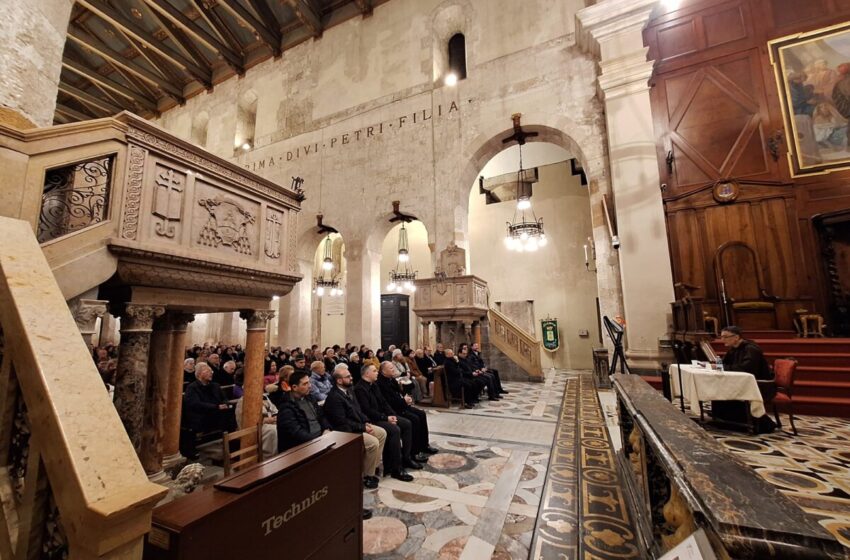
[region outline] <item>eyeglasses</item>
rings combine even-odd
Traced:
[[[722,334],[721,333],[720,338],[733,338],[739,335],[731,334]]]

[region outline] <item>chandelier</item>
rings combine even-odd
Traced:
[[[522,159],[522,146],[525,142],[525,137],[537,135],[534,133],[525,133],[521,128],[519,121],[520,114],[513,115],[515,135],[502,141],[506,142],[513,139],[517,141],[519,149],[519,170],[517,174],[516,189],[516,196],[517,202],[512,222],[507,222],[507,230],[505,240],[505,244],[508,249],[519,252],[532,252],[546,245],[548,241],[544,232],[542,217],[538,219],[531,206],[531,182],[525,180]]]
[[[343,290],[340,286],[340,282],[338,278],[332,275],[334,267],[332,241],[329,233],[324,242],[324,257],[322,263],[322,269],[320,275],[315,281],[314,292],[318,297],[322,297],[327,294],[334,297],[343,295]],[[329,277],[324,276],[327,272]]]
[[[409,249],[407,233],[403,222],[399,233],[398,254],[396,267],[389,272],[389,282],[386,288],[388,292],[415,292],[416,288],[414,282],[418,271],[411,271],[409,264],[410,260]]]

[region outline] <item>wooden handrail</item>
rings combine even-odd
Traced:
[[[543,378],[540,355],[541,344],[538,340],[520,327],[499,311],[491,307],[489,311],[490,333],[490,340],[499,350],[505,354],[532,377]],[[499,325],[504,325],[506,331],[515,335],[517,343],[512,343],[506,336],[502,336]]]
[[[0,373],[0,405],[0,466],[8,467],[13,457],[27,456],[22,501],[17,508],[18,538],[11,538],[5,508],[0,508],[0,558],[38,557],[41,537],[52,515],[50,505],[54,502],[71,558],[141,558],[142,537],[150,528],[152,508],[167,489],[149,482],[110,399],[29,222],[0,217],[0,326],[4,340]],[[21,424],[30,426],[26,453],[20,449],[23,437],[10,444]]]

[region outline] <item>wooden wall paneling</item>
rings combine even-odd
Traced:
[[[780,198],[765,199],[753,207],[754,217],[759,229],[757,240],[761,262],[764,269],[766,288],[769,293],[783,299],[798,299],[801,294],[801,284],[806,280],[798,278],[796,272],[803,264],[802,259],[795,258],[792,246],[792,224],[794,220],[793,205],[789,216],[784,199]]]
[[[674,277],[676,282],[681,282],[700,287],[700,289],[694,291],[692,295],[696,297],[705,298],[707,294],[707,283],[702,241],[697,216],[697,210],[686,210],[685,211],[668,214],[668,224],[671,242],[671,250],[675,256]]]
[[[705,208],[701,208],[697,213],[697,229],[696,233],[699,237],[700,241],[700,253],[702,260],[702,267],[706,292],[705,298],[707,302],[714,302],[717,306],[717,312],[719,312],[719,305],[720,297],[715,280],[715,275],[713,261],[715,247],[710,246]]]

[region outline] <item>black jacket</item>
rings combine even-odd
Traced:
[[[420,357],[414,358],[417,366],[422,374],[427,374],[428,370],[437,366],[438,364],[431,358],[427,356]]]
[[[467,358],[458,358],[459,362],[459,367],[463,377],[467,379],[475,379],[474,373],[476,369],[473,364],[467,355]]]
[[[444,362],[448,360],[447,359],[444,352],[438,351],[437,351],[433,353],[433,358],[437,365],[444,365]]]
[[[355,396],[360,406],[361,410],[369,419],[373,423],[386,421],[388,416],[392,416],[396,414],[394,410],[390,407],[382,395],[377,383],[371,384],[362,380],[355,385],[354,390]]]
[[[410,407],[405,401],[401,392],[401,388],[396,380],[380,374],[377,379],[376,384],[380,390],[381,394],[388,405],[392,408],[396,415],[400,415]]]
[[[292,396],[288,395],[282,402],[282,406],[278,410],[277,422],[278,440],[278,453],[314,439],[311,435],[307,416]],[[325,418],[322,409],[310,394],[303,398],[316,410],[317,419],[322,430],[331,429],[330,425]]]
[[[476,369],[485,369],[486,367],[482,357],[481,356],[480,352],[475,352],[470,350],[468,357],[470,364]]]
[[[219,405],[228,403],[218,383],[211,382],[206,385],[197,380],[188,385],[184,394],[183,409],[185,424],[191,429],[199,432],[204,431],[209,427],[211,418],[220,412]]]
[[[450,390],[452,394],[457,396],[460,395],[463,375],[460,363],[453,357],[451,358],[446,358],[442,365],[445,370],[446,379]]]
[[[361,411],[358,401],[353,395],[349,396],[342,390],[338,386],[334,386],[329,393],[324,404],[324,412],[327,419],[334,430],[351,433],[363,433],[365,430],[365,424],[369,422],[369,418]]]
[[[358,362],[349,361],[348,366],[349,371],[352,376],[352,380],[355,384],[360,381],[361,378],[362,364],[359,360]]]
[[[761,349],[756,343],[748,340],[743,340],[737,348],[730,348],[723,358],[724,369],[730,371],[738,371],[751,373],[759,380],[769,380],[773,379],[773,375]]]

